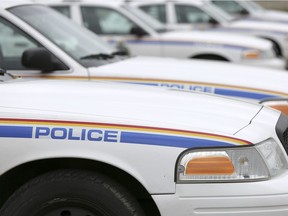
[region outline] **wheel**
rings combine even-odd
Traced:
[[[136,200],[123,188],[115,182],[103,175],[88,171],[70,170],[60,170],[45,174],[32,180],[24,185],[10,197],[3,207],[0,212],[0,216],[144,216],[143,212]]]

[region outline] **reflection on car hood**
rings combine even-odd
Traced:
[[[195,31],[173,31],[161,34],[161,39],[165,40],[186,41],[192,41],[210,44],[228,45],[241,46],[250,48],[261,49],[267,49],[271,48],[271,43],[265,40],[258,38],[247,36],[237,35],[233,35],[226,33],[219,32],[215,32],[211,33],[212,32],[199,31],[193,30]]]
[[[193,131],[201,131],[232,135],[249,124],[251,120],[260,110],[261,106],[257,104],[252,104],[206,94],[186,92],[144,86],[123,84],[93,82],[69,81],[33,80],[35,81],[21,81],[13,83],[8,83],[1,86],[3,92],[0,109],[8,115],[12,111],[19,113],[18,119],[24,112],[26,117],[33,113],[33,119],[38,115],[52,116],[61,116],[61,120],[68,116],[71,121],[71,117],[78,121],[102,122],[145,126],[177,129]]]
[[[190,60],[166,58],[144,57],[135,57],[130,59],[115,63],[95,68],[90,68],[89,71],[92,77],[112,77],[116,78],[148,79],[167,80],[200,83],[209,83],[215,85],[227,85],[242,88],[249,88],[260,89],[270,91],[277,91],[287,93],[288,91],[288,74],[284,71],[246,66],[238,65],[216,61],[194,60]]]
[[[229,28],[255,30],[264,31],[268,31],[276,33],[288,34],[288,29],[286,24],[277,23],[273,22],[266,22],[250,20],[241,20],[230,23],[231,24],[227,26]]]
[[[255,15],[260,18],[267,19],[267,20],[269,19],[274,22],[275,21],[273,20],[284,21],[288,22],[288,13],[283,11],[266,10],[265,11],[260,13],[256,13]]]

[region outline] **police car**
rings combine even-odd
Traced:
[[[284,216],[288,214],[288,172],[287,168],[288,156],[287,133],[288,119],[279,112],[258,104],[252,104],[206,94],[193,93],[142,86],[74,81],[40,80],[14,80],[8,75],[1,72],[0,139],[0,216],[7,216],[95,216],[129,216],[176,216],[206,215],[257,216]]]
[[[250,20],[257,20],[270,21],[282,23],[288,23],[288,13],[284,11],[276,10],[269,10],[264,8],[256,2],[247,0],[248,1],[230,0],[225,1],[217,0],[212,0],[211,3],[225,11],[231,15],[237,17],[244,18]],[[276,4],[280,3],[279,6],[284,5],[286,1],[281,1],[283,2],[275,2]]]
[[[288,28],[287,24],[255,20],[243,19],[236,19],[224,11],[217,7],[209,0],[195,0],[191,1],[187,0],[178,0],[172,1],[162,0],[148,1],[134,1],[128,4],[141,8],[149,14],[159,19],[161,13],[163,18],[164,14],[166,18],[164,23],[171,29],[183,29],[190,30],[194,28],[199,29],[206,29],[211,32],[217,32],[248,35],[251,35],[270,40],[274,44],[277,55],[282,56],[286,59],[288,59]],[[262,16],[266,18],[266,15]]]
[[[123,47],[123,43],[128,46],[123,48],[131,53],[130,54],[166,57],[187,58],[218,60],[250,65],[277,68],[285,68],[285,62],[277,57],[273,49],[273,44],[267,42],[250,36],[245,36],[233,35],[225,33],[214,33],[198,31],[190,32],[181,31],[167,32],[164,26],[141,11],[124,4],[123,1],[99,1],[47,1],[49,5],[70,18],[79,24],[83,25],[99,35],[107,41],[119,47]]]
[[[30,4],[23,5],[7,3],[6,7],[1,12],[0,25],[2,29],[0,35],[8,39],[1,41],[2,54],[0,61],[2,67],[12,74],[33,78],[74,80],[107,81],[154,86],[165,88],[204,92],[259,102],[265,99],[279,99],[288,97],[288,74],[284,71],[236,65],[218,62],[210,62],[202,60],[185,60],[164,58],[140,57],[126,57],[117,52],[91,32],[84,28],[75,26],[71,21],[47,6]],[[286,106],[280,99],[277,104]],[[1,2],[2,8],[5,2]]]

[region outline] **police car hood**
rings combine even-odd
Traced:
[[[210,132],[220,134],[234,134],[241,129],[249,124],[251,120],[259,111],[262,107],[257,104],[252,104],[206,94],[178,91],[138,85],[109,83],[82,81],[33,80],[31,81],[21,81],[14,83],[1,84],[1,90],[6,93],[1,95],[1,113],[10,118],[20,119],[24,116],[33,119],[70,121],[91,122],[139,126],[169,128],[193,131]]]
[[[283,11],[267,10],[263,11],[259,11],[261,12],[255,14],[254,17],[261,18],[265,20],[266,19],[275,22],[273,21],[278,21],[282,22],[280,21],[286,22],[284,21],[288,22],[288,13]]]
[[[90,75],[93,77],[105,77],[124,78],[139,79],[143,81],[148,80],[158,80],[159,83],[169,80],[173,82],[182,81],[194,83],[201,86],[207,83],[211,84],[215,86],[220,85],[233,87],[241,89],[244,88],[251,89],[251,88],[264,90],[269,92],[270,91],[288,92],[288,76],[287,72],[278,70],[239,65],[215,61],[195,60],[191,60],[167,58],[145,57],[139,57],[141,56],[115,63],[95,68],[89,68]]]
[[[263,39],[247,36],[226,34],[228,33],[215,32],[211,33],[211,32],[198,31],[194,30],[196,31],[173,31],[161,34],[161,39],[164,40],[173,40],[173,42],[182,41],[189,41],[202,43],[206,43],[210,45],[217,44],[215,45],[232,46],[240,46],[252,48],[257,49],[270,49],[272,45],[271,44],[271,43]]]
[[[266,21],[268,22],[249,20],[238,20],[240,21],[231,22],[229,25],[225,26],[225,28],[240,29],[238,30],[243,29],[251,30],[266,31],[275,32],[284,33],[288,34],[288,29],[286,24],[276,23],[277,22],[272,22]],[[264,18],[265,20],[265,17]]]

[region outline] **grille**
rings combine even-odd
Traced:
[[[282,138],[283,142],[284,143],[282,143],[285,150],[288,155],[288,127],[283,134],[283,140]]]
[[[285,150],[287,155],[288,155],[288,116],[287,116],[283,114],[279,117],[279,119],[276,126],[276,132]]]
[[[282,57],[283,55],[281,49],[277,43],[276,45],[276,43],[271,41],[273,44],[273,50],[277,58],[278,57]]]

